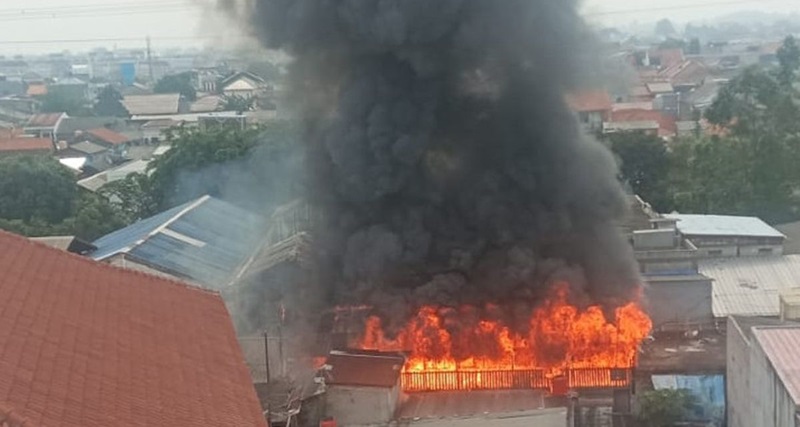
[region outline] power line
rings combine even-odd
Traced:
[[[185,10],[187,6],[183,4],[174,4],[176,5],[158,6],[151,6],[147,8],[140,8],[124,10],[122,9],[110,9],[98,11],[82,11],[62,12],[50,14],[30,15],[0,15],[0,22],[14,22],[30,20],[40,20],[87,17],[91,18],[98,17],[125,16],[135,14],[157,14],[171,12],[181,11]]]
[[[146,0],[138,2],[117,3],[111,4],[106,3],[102,4],[88,4],[68,6],[54,7],[26,8],[10,8],[0,9],[0,15],[10,15],[8,14],[18,15],[44,13],[46,14],[62,12],[85,10],[96,10],[112,8],[117,9],[134,9],[138,7],[157,6],[172,3],[180,3],[190,5],[193,3],[188,0],[173,0],[161,1]]]
[[[111,37],[106,38],[95,38],[73,39],[52,39],[30,40],[0,40],[0,44],[10,45],[17,44],[63,44],[86,43],[119,42],[143,42],[146,37],[121,37],[117,38]],[[180,41],[203,40],[212,40],[219,39],[219,37],[207,36],[176,36],[174,37],[151,37],[155,41]],[[239,39],[247,39],[243,36],[225,36],[226,39],[236,38]]]

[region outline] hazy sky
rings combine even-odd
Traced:
[[[208,15],[201,6],[202,0],[0,0],[0,53],[18,53],[81,50],[91,46],[120,47],[144,46],[144,39],[148,34],[152,37],[154,47],[189,45],[199,46],[206,39],[220,33],[220,26],[210,24]],[[589,20],[618,25],[639,21],[646,22],[666,17],[679,21],[700,20],[744,9],[751,10],[785,12],[800,12],[800,0],[585,0],[584,10]],[[124,39],[75,43],[64,41],[77,39]]]

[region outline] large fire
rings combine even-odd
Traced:
[[[403,387],[408,391],[493,388],[546,387],[553,378],[565,376],[572,387],[601,387],[626,385],[630,380],[630,368],[634,365],[638,347],[651,329],[651,321],[635,302],[617,308],[612,319],[607,319],[599,305],[582,309],[570,304],[567,283],[553,286],[552,295],[530,315],[528,334],[515,333],[500,321],[476,318],[474,307],[462,307],[458,309],[423,306],[394,339],[390,339],[383,330],[380,318],[368,317],[364,334],[356,345],[363,349],[406,352],[408,358],[403,370]],[[451,319],[459,319],[453,326]]]

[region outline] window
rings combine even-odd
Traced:
[[[771,254],[773,253],[773,249],[771,248],[759,248],[758,250],[758,254],[763,255]]]
[[[707,254],[710,256],[721,256],[722,254],[722,250],[720,249],[717,249],[713,250],[708,250]]]

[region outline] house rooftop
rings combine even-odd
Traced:
[[[105,128],[95,128],[87,131],[88,134],[97,139],[112,145],[118,145],[126,143],[131,139],[124,135],[109,129]]]
[[[62,117],[66,117],[66,113],[42,113],[31,116],[26,125],[27,128],[48,128],[57,126]]]
[[[785,327],[755,327],[752,332],[755,339],[758,343],[783,384],[790,395],[795,405],[800,405],[800,358],[796,356],[800,353],[800,326]]]
[[[11,234],[0,232],[0,302],[0,411],[13,413],[30,426],[82,427],[87,426],[197,426],[202,425],[267,426],[236,339],[236,334],[224,303],[218,294],[198,289],[182,283],[106,265]]]
[[[134,160],[121,165],[117,167],[108,169],[89,177],[82,179],[77,182],[78,185],[90,191],[95,192],[99,190],[104,185],[110,182],[122,179],[133,173],[144,173],[146,172],[149,161],[143,160]]]
[[[108,148],[92,142],[88,141],[83,141],[78,143],[70,145],[69,148],[75,151],[89,155],[97,154],[108,150]]]
[[[139,95],[129,95],[124,97],[122,101],[123,105],[128,111],[131,116],[146,115],[165,115],[176,114],[179,112],[180,98],[180,94],[161,94]]]
[[[95,260],[102,261],[118,255],[144,264],[151,268],[179,277],[185,278],[209,288],[219,289],[228,284],[251,255],[262,239],[258,230],[265,225],[261,217],[227,202],[208,196],[205,196],[178,206],[97,239],[94,243],[99,249],[91,255]]]
[[[747,257],[702,260],[698,264],[699,272],[713,279],[713,296],[712,309],[715,317],[720,318],[732,315],[765,316],[777,316],[780,312],[779,298],[781,293],[794,290],[800,287],[800,255],[784,255],[782,256]]]
[[[652,83],[647,83],[646,86],[649,92],[653,94],[659,94],[670,93],[674,92],[674,88],[670,83],[666,82],[654,82]]]
[[[636,131],[642,131],[653,130],[658,131],[659,127],[659,123],[654,120],[636,120],[632,121],[626,121],[604,122],[603,127],[604,132]]]
[[[573,93],[566,96],[567,103],[572,110],[576,112],[584,112],[607,111],[612,110],[612,101],[608,92],[604,90],[590,90]]]
[[[19,138],[4,139],[0,139],[0,152],[36,152],[53,151],[54,147],[51,139],[45,138],[17,137]]]
[[[727,236],[750,237],[766,237],[785,238],[783,234],[757,217],[714,215],[674,214],[664,214],[665,217],[678,220],[677,225],[678,230],[683,234],[689,236]]]

